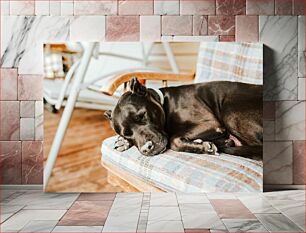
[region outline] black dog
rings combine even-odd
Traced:
[[[159,90],[149,89],[141,84],[135,78],[130,81],[130,91],[126,92],[119,100],[113,112],[109,111],[105,111],[105,116],[111,120],[112,127],[121,137],[116,146],[118,150],[123,151],[134,145],[138,148],[141,153],[147,156],[150,156],[162,153],[168,147],[176,151],[199,153],[217,154],[217,151],[258,160],[262,160],[262,144],[263,138],[262,115],[262,86],[233,82],[221,81],[164,88]]]

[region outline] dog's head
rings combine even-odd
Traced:
[[[106,111],[105,115],[111,122],[111,124],[116,133],[128,140],[131,143],[136,146],[143,155],[152,156],[163,152],[166,148],[168,142],[166,134],[164,130],[165,122],[165,114],[158,95],[154,90],[148,89],[135,78],[130,81],[130,91],[129,91],[122,95],[113,111]]]

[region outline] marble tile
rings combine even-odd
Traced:
[[[195,15],[194,17],[193,15],[193,34],[194,36],[198,36],[207,35],[208,33],[208,21],[207,16],[199,16]]]
[[[199,1],[189,0],[181,0],[180,3],[180,14],[183,15],[214,15],[216,10],[215,0],[203,0]]]
[[[53,230],[52,232],[56,233],[61,232],[69,232],[74,233],[78,232],[87,233],[92,232],[94,233],[101,232],[103,228],[103,226],[56,226]]]
[[[175,35],[175,36],[179,35],[183,36],[183,35],[187,36],[188,35],[192,35],[192,16],[162,16],[162,35]]]
[[[69,15],[73,15],[74,13],[74,1],[72,0],[62,0],[61,3],[61,15],[64,16]]]
[[[81,193],[78,199],[76,200],[81,201],[113,201],[115,199],[116,195],[116,193]]]
[[[298,19],[298,77],[304,78],[305,76],[305,58],[306,54],[305,49],[305,16],[299,16]],[[305,85],[304,88],[305,90]]]
[[[20,230],[20,232],[28,232],[26,233],[33,232],[51,232],[54,228],[56,225],[58,221],[56,220],[35,220],[31,221]]]
[[[256,214],[256,216],[260,222],[264,225],[265,228],[271,232],[303,232],[301,228],[300,228],[296,225],[290,220],[283,215],[281,214]]]
[[[183,42],[187,42],[185,41],[192,42],[217,42],[218,40],[218,36],[162,36],[161,41],[166,41],[171,42],[169,41]]]
[[[64,216],[59,222],[58,225],[61,226],[97,226],[104,225],[110,209],[112,205],[112,201],[76,201],[67,212]]]
[[[170,206],[150,206],[148,218],[148,221],[180,221],[181,219],[180,211],[178,207],[179,206],[174,207]]]
[[[209,199],[236,199],[236,195],[235,197],[234,193],[230,193],[218,192],[214,192],[210,193],[207,193],[208,200]]]
[[[302,0],[293,0],[293,15],[305,15],[304,11],[305,9],[305,2]]]
[[[50,15],[50,4],[49,0],[36,0],[35,3],[35,15],[46,15],[46,16]]]
[[[50,15],[53,16],[60,16],[61,14],[61,1],[53,1],[51,0],[50,3]]]
[[[44,111],[43,101],[35,101],[35,140],[43,140],[44,138],[44,124],[43,119],[44,121],[43,109]]]
[[[22,144],[22,183],[25,184],[42,184],[43,172],[43,142],[41,141],[23,141]]]
[[[275,15],[292,15],[292,0],[275,0]]]
[[[264,101],[263,104],[263,119],[266,120],[275,120],[275,102],[271,101]]]
[[[20,101],[20,117],[32,118],[34,117],[35,109],[35,101]]]
[[[263,123],[263,140],[266,141],[274,141],[275,139],[275,122],[273,121],[264,120]]]
[[[245,15],[246,13],[246,0],[216,0],[216,14],[219,15]]]
[[[73,41],[104,41],[105,39],[105,16],[76,16],[78,17],[74,17],[71,19],[70,28],[70,40]]]
[[[292,142],[264,142],[263,152],[264,174],[264,184],[293,184],[292,171],[293,166],[292,153]]]
[[[18,78],[18,99],[21,100],[42,100],[42,89],[43,91],[42,84],[42,80],[43,80],[42,76],[38,75],[19,75]]]
[[[235,17],[233,16],[208,16],[208,35],[235,35]]]
[[[10,15],[34,15],[35,11],[35,1],[33,0],[18,0],[20,1],[14,0],[10,0]]]
[[[266,213],[281,213],[273,207],[264,197],[256,196],[242,196],[244,197],[239,197],[239,199],[251,212],[255,214]],[[259,230],[258,232],[260,232]]]
[[[256,219],[254,215],[244,206],[240,200],[234,199],[210,199],[210,201],[214,207],[220,218],[225,219]]]
[[[147,225],[146,232],[168,232],[183,233],[185,232],[181,221],[149,221]]]
[[[17,69],[1,69],[0,72],[1,72],[0,77],[0,100],[17,100]]]
[[[74,15],[116,15],[117,13],[117,0],[94,1],[88,1],[78,0],[74,0]]]
[[[237,43],[238,42],[258,42],[259,38],[258,23],[258,16],[236,16],[236,25],[235,30],[236,28],[236,34],[235,34]]]
[[[5,199],[7,199],[15,193],[16,193],[16,190],[7,190],[3,189],[2,191],[1,189],[0,204],[3,204]]]
[[[246,14],[249,15],[274,15],[274,0],[246,0]]]
[[[153,13],[153,0],[119,0],[118,3],[118,11],[119,15],[152,15]]]
[[[229,232],[270,232],[257,220],[248,220],[230,219],[224,219],[223,221]]]
[[[305,81],[306,79],[304,78],[298,78],[298,100],[306,100],[305,91],[306,85]]]
[[[296,184],[305,184],[305,141],[293,141],[293,183]]]
[[[177,198],[176,197],[175,193],[174,193],[168,192],[170,193],[152,193],[151,196],[150,202],[150,206],[178,206]]]
[[[276,103],[276,115],[275,126],[276,140],[305,140],[305,103],[301,101],[283,101]]]
[[[140,40],[143,41],[160,41],[161,37],[161,17],[159,16],[140,16]]]
[[[263,193],[263,196],[270,201],[271,200],[285,200],[300,201],[304,201],[305,203],[305,191],[303,190],[290,190],[288,191],[283,191],[273,192]]]
[[[185,229],[185,233],[210,233],[210,230],[208,229]]]
[[[26,140],[24,141],[34,140],[35,138],[35,119],[33,118],[21,118],[20,121],[20,140]]]
[[[219,37],[219,41],[222,42],[235,42],[235,36],[233,35],[228,36],[226,35],[220,35]]]
[[[139,39],[139,33],[140,29],[139,16],[107,16],[106,21],[106,40],[109,41],[138,41]]]
[[[123,192],[121,193],[116,193],[116,198],[127,198],[132,199],[130,198],[138,199],[140,201],[142,200],[144,193],[128,192]]]
[[[38,220],[46,220],[44,221],[51,220],[58,220],[63,216],[66,211],[67,210],[21,210],[1,225],[1,230],[4,232],[13,232],[20,231],[29,221]]]
[[[169,0],[157,1],[155,0],[154,3],[154,14],[157,15],[179,15],[179,0]]]
[[[1,211],[1,216],[0,214],[1,222],[2,223],[8,219],[23,208],[25,206],[23,205],[12,205],[2,204],[0,205]]]
[[[3,0],[5,1],[0,1],[1,7],[1,14],[2,16],[7,15],[11,14],[10,13],[10,1],[8,0]]]
[[[297,21],[297,17],[291,16],[259,16],[259,26],[260,30],[259,37],[259,41],[265,44],[264,51],[264,100],[297,100]]]
[[[19,101],[1,101],[0,108],[0,113],[1,111],[0,118],[0,129],[1,127],[0,134],[0,140],[5,141],[15,140],[19,140],[20,127],[19,106]]]
[[[1,47],[2,67],[18,67],[18,74],[43,74],[43,57],[42,42],[51,41],[65,41],[69,39],[69,17],[51,16],[38,16],[34,17],[14,16],[3,16],[1,22]]]
[[[201,193],[200,194],[190,193],[191,194],[183,193],[177,193],[176,196],[177,196],[177,200],[180,205],[183,204],[208,204],[210,203],[208,199],[205,194]]]
[[[0,155],[1,161],[0,159],[1,169],[6,172],[2,172],[1,183],[4,184],[21,184],[21,142],[19,141],[0,141]]]

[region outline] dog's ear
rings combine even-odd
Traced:
[[[112,111],[110,110],[108,110],[104,112],[104,116],[109,120],[112,120]]]
[[[130,82],[130,86],[129,86],[132,93],[134,93],[138,95],[146,95],[147,91],[147,88],[139,82],[137,78],[135,76]]]

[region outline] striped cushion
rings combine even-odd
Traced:
[[[123,152],[119,152],[113,149],[116,138],[116,136],[104,140],[102,147],[102,161],[115,166],[157,187],[167,191],[188,192],[255,192],[262,191],[263,187],[262,181],[263,179],[263,172],[262,163],[248,159],[225,154],[218,156],[180,152],[169,150],[162,154],[152,157],[147,157],[140,154],[137,148],[133,147],[128,150]]]
[[[259,43],[239,43],[219,42],[215,43],[203,42],[200,46],[197,65],[197,70],[195,82],[221,81],[232,81],[263,85],[263,45]]]

